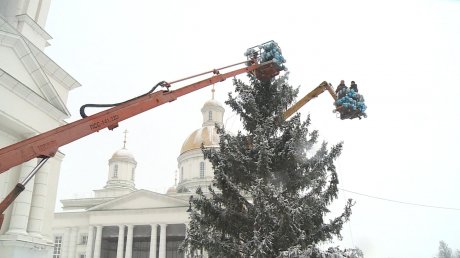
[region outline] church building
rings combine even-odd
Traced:
[[[66,105],[68,93],[81,85],[49,57],[44,52],[49,45],[50,36],[44,29],[50,6],[51,0],[31,0],[27,1],[3,0],[0,5],[0,149],[7,146],[66,124],[65,119],[71,117]],[[0,229],[0,257],[9,258],[48,258],[52,254],[54,239],[51,227],[54,215],[54,209],[61,161],[65,158],[63,153],[58,152],[54,157],[50,159],[28,183],[25,189],[3,213],[4,219]],[[13,189],[17,183],[22,181],[32,170],[37,164],[37,159],[33,159],[0,174],[0,201],[4,199]]]
[[[69,92],[81,85],[49,57],[44,52],[46,47],[50,46],[48,41],[52,38],[44,29],[50,6],[51,0],[30,0],[26,1],[4,0],[0,2],[0,149],[15,143],[66,124],[65,119],[71,117],[66,105]],[[49,258],[53,250],[54,237],[51,227],[53,221],[60,165],[64,157],[63,153],[57,152],[26,185],[25,189],[4,212],[4,219],[0,229],[0,257],[5,258]],[[0,174],[0,201],[4,200],[18,182],[22,182],[37,164],[38,159],[33,159]]]
[[[63,212],[54,212],[61,163],[66,155],[58,151],[27,184],[25,189],[4,213],[4,219],[0,229],[0,258],[105,258],[184,257],[177,250],[185,236],[188,220],[189,198],[200,185],[205,191],[213,180],[212,165],[204,159],[200,146],[218,147],[219,138],[214,124],[223,123],[224,107],[212,98],[204,104],[201,110],[203,117],[202,126],[190,134],[183,143],[178,157],[178,182],[165,193],[159,193],[144,189],[137,189],[135,183],[137,161],[134,156],[126,147],[126,139],[121,149],[115,151],[108,161],[106,185],[95,190],[92,198],[61,200]],[[7,146],[66,124],[65,119],[71,117],[66,105],[70,91],[81,86],[75,79],[44,53],[51,37],[44,29],[52,0],[35,0],[25,1],[5,0],[0,3],[0,149]],[[16,185],[26,177],[38,163],[39,159],[33,159],[0,174],[0,201],[4,199]]]
[[[137,189],[135,185],[135,177],[137,161],[133,155],[126,147],[126,137],[122,148],[114,152],[108,162],[107,184],[101,188],[94,191],[94,197],[90,198],[71,199],[61,200],[63,211],[55,213],[55,219],[53,223],[54,250],[52,258],[169,258],[184,257],[183,253],[178,252],[179,245],[184,239],[189,218],[188,212],[190,195],[194,194],[197,187],[201,187],[205,191],[212,182],[213,172],[210,162],[205,160],[201,148],[202,143],[207,148],[218,147],[219,139],[215,125],[223,123],[224,107],[217,101],[212,99],[204,103],[201,110],[203,117],[203,122],[201,127],[190,134],[183,143],[178,158],[179,181],[165,193],[159,193],[144,189]]]

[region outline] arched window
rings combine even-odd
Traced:
[[[118,164],[116,164],[114,165],[113,178],[117,178],[118,176]]]
[[[132,172],[131,179],[132,180],[134,181],[135,175],[135,168],[132,168]]]
[[[209,111],[208,114],[208,120],[211,121],[213,120],[212,115],[212,111]]]
[[[205,170],[204,162],[200,162],[200,178],[204,178]]]

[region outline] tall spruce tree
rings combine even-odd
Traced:
[[[342,226],[348,220],[351,213],[352,200],[348,200],[341,215],[325,223],[324,217],[329,212],[328,206],[337,196],[339,183],[334,162],[341,153],[342,142],[329,148],[326,142],[317,145],[318,131],[309,129],[310,118],[303,122],[298,113],[286,122],[283,118],[283,113],[293,102],[299,91],[288,84],[288,75],[261,82],[249,74],[249,82],[234,79],[236,97],[230,93],[226,103],[240,116],[244,129],[236,134],[230,134],[223,128],[217,128],[220,135],[219,149],[203,149],[204,155],[212,164],[214,171],[213,187],[209,189],[209,194],[205,194],[199,189],[191,199],[192,207],[189,227],[182,248],[192,251],[205,249],[211,257],[276,257],[293,247],[303,249],[314,248],[317,243],[339,237]]]

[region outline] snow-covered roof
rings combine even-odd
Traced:
[[[123,148],[118,150],[112,155],[112,159],[129,159],[135,161],[134,155],[129,151],[125,148]]]

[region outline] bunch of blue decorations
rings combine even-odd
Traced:
[[[365,105],[363,96],[359,94],[352,89],[342,89],[342,90],[338,92],[338,99],[335,103],[335,106],[339,107],[342,106],[341,113],[351,112],[358,113],[358,116],[362,114],[365,118],[366,116],[365,111],[368,107]]]
[[[272,60],[282,69],[280,70],[286,70],[286,66],[285,68],[284,64],[286,61],[282,54],[281,50],[278,45],[273,40],[262,45],[261,48],[263,51],[261,54],[261,63],[266,62]]]
[[[250,59],[255,56],[260,55],[259,58],[259,62],[262,63],[267,62],[273,60],[276,65],[278,65],[280,71],[281,70],[287,70],[284,64],[286,61],[282,54],[281,50],[277,43],[273,41],[269,41],[269,42],[263,44],[256,47],[259,48],[259,53],[253,48],[248,49],[245,53],[249,60]]]

